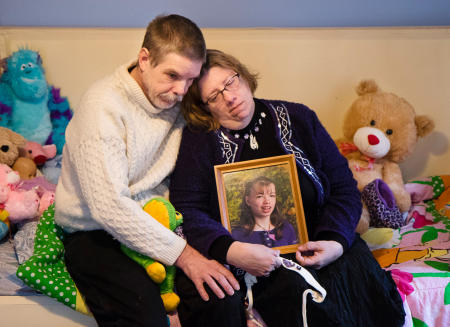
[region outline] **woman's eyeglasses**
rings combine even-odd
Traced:
[[[207,105],[215,104],[218,103],[219,97],[219,95],[222,95],[222,100],[223,98],[223,92],[228,91],[232,91],[237,90],[240,84],[240,77],[239,73],[236,73],[228,79],[223,88],[223,89],[214,93],[209,97],[205,103]]]

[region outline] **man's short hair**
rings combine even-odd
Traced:
[[[206,47],[203,35],[199,27],[192,21],[180,15],[172,14],[170,15],[160,15],[150,22],[146,30],[142,47],[149,50],[151,63],[154,66],[158,65],[163,57],[170,53],[175,53],[193,60],[198,60],[204,63],[206,56]]]

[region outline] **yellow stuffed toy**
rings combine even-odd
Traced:
[[[8,218],[9,214],[6,210],[2,209],[0,209],[0,240],[4,238],[10,231],[10,223]]]
[[[130,249],[123,245],[121,247],[122,251],[139,264],[145,269],[150,277],[155,283],[160,284],[160,291],[164,306],[167,312],[175,311],[180,301],[179,297],[173,292],[176,267],[174,266],[165,266],[158,262],[150,258]],[[176,211],[170,202],[163,198],[154,198],[146,203],[143,208],[148,214],[166,227],[173,231],[182,223],[182,215]]]

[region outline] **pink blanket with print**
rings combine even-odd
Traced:
[[[434,176],[413,181],[405,185],[412,198],[412,206],[405,221],[406,225],[398,229],[380,228],[372,228],[362,236],[368,244],[377,260],[384,269],[390,270],[404,301],[405,309],[408,315],[405,325],[417,327],[436,326],[450,326],[450,271],[449,267],[450,257],[450,176]]]

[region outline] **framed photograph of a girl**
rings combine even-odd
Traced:
[[[308,237],[294,155],[279,156],[220,165],[215,165],[215,175],[221,215],[222,224],[237,241],[261,244],[274,248],[279,249],[281,253],[288,253],[295,252],[299,244],[307,242]]]

